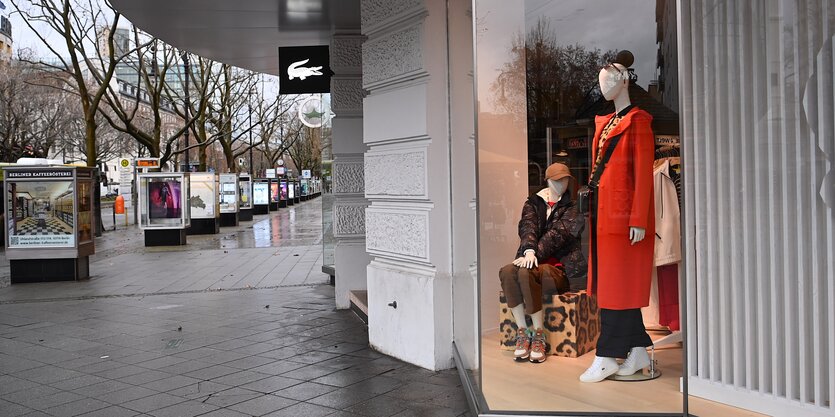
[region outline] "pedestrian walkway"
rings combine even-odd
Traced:
[[[321,271],[321,232],[314,233],[322,212],[318,198],[255,220],[212,236],[189,236],[189,245],[179,248],[144,248],[141,233],[131,229],[109,232],[97,242],[97,253],[91,261],[92,279],[80,282],[25,284],[0,289],[0,416],[263,416],[468,416],[467,405],[456,371],[429,372],[368,349],[367,328],[351,312],[335,310],[333,291]]]

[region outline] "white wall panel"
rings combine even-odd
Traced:
[[[833,41],[835,30],[835,2],[827,0],[706,1],[679,1],[679,17],[683,143],[685,162],[687,273],[690,393],[773,415],[833,415],[835,395],[835,316],[832,305],[835,300],[835,213],[835,166],[835,86],[833,82]]]

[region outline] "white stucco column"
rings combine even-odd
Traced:
[[[333,229],[336,240],[335,251],[335,297],[337,308],[346,308],[350,306],[349,291],[366,289],[366,268],[370,260],[366,250],[366,233],[365,210],[368,204],[365,197],[364,158],[366,146],[363,142],[363,114],[362,61],[361,48],[363,37],[358,33],[348,32],[335,33],[330,44],[331,67],[335,73],[331,83],[331,105],[336,116],[332,122],[332,148],[334,159],[332,171],[334,199],[333,214]]]
[[[442,0],[402,0],[394,8],[390,2],[379,0],[361,0],[362,32],[368,38],[363,44],[363,86],[370,93],[364,100],[364,141],[368,148],[365,154],[365,195],[370,204],[366,211],[366,248],[372,259],[368,267],[369,338],[372,346],[382,352],[429,369],[444,369],[452,366],[452,271],[451,161],[447,65],[446,2]]]

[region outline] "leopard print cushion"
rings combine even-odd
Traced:
[[[545,313],[545,329],[547,344],[547,353],[555,355],[569,357],[578,357],[595,349],[600,330],[599,319],[599,311],[595,296],[591,297],[584,291],[566,293],[559,295],[554,295],[542,305]],[[500,293],[500,312],[499,317],[500,345],[503,350],[512,350],[515,346],[515,336],[518,328],[508,307],[504,295]]]

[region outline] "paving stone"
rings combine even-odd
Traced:
[[[205,402],[220,407],[226,407],[246,401],[265,395],[262,393],[244,389],[242,388],[236,387],[230,389],[211,394],[204,399]]]
[[[130,417],[138,415],[136,411],[117,406],[110,406],[105,408],[82,414],[83,417]]]
[[[43,410],[48,414],[55,416],[76,416],[109,407],[111,405],[101,400],[90,398],[83,398],[76,401],[70,402]]]
[[[171,417],[196,416],[204,414],[218,409],[219,407],[201,402],[195,401],[186,401],[174,405],[150,412],[149,414],[156,417]]]
[[[305,401],[329,393],[339,388],[337,387],[309,382],[305,382],[274,392],[275,396],[276,395],[301,401]]]
[[[96,398],[114,405],[119,405],[131,401],[150,396],[158,394],[160,392],[139,386],[130,386],[130,387],[120,390],[97,395]]]
[[[309,403],[297,403],[286,408],[267,414],[266,417],[297,417],[301,416],[308,417],[320,417],[329,416],[338,410]]]
[[[261,416],[285,408],[297,403],[297,401],[272,395],[262,395],[262,396],[230,406],[227,408],[250,415]]]
[[[392,397],[382,395],[357,404],[356,404],[345,409],[345,411],[368,416],[379,417],[388,417],[396,414],[406,409],[407,405],[399,399]]]
[[[355,389],[350,387],[348,388],[340,388],[331,392],[308,400],[308,402],[340,410],[370,399],[377,396],[377,394]]]
[[[15,417],[24,415],[32,412],[36,410],[24,406],[0,399],[0,411],[4,417]]]
[[[256,381],[241,385],[241,387],[250,390],[263,393],[270,393],[292,386],[299,384],[303,381],[282,376],[272,376]]]
[[[164,393],[159,393],[154,395],[123,403],[120,406],[139,412],[146,413],[164,408],[173,405],[186,401],[187,399]]]

